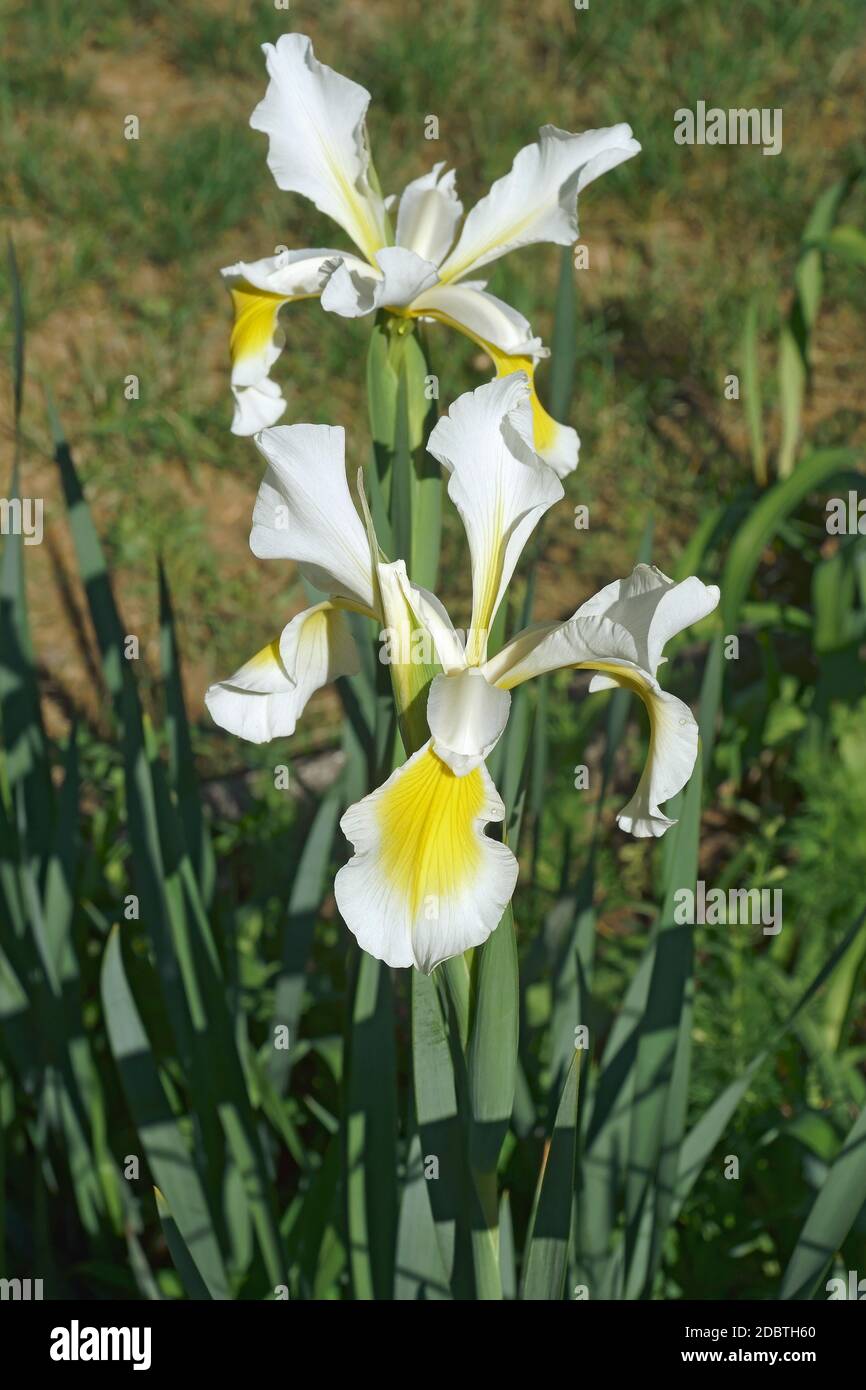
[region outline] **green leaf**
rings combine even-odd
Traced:
[[[229,1284],[205,1192],[168,1101],[153,1058],[152,1050],[127,980],[122,958],[120,930],[115,926],[106,945],[101,974],[101,992],[109,1040],[126,1097],[152,1173],[170,1208],[185,1250],[212,1299],[230,1299]]]
[[[457,1098],[457,1084],[449,1041],[436,987],[431,977],[412,970],[412,1047],[415,1107],[423,1157],[435,1159],[438,1172],[426,1185],[443,1266],[454,1297],[460,1299],[475,1298],[472,1238],[469,1220],[468,1169],[464,1134],[460,1122]]]
[[[757,1053],[743,1073],[722,1092],[687,1134],[681,1147],[677,1174],[675,1199],[670,1218],[675,1220],[708,1159],[746,1093],[757,1071],[776,1050],[780,1042],[822,986],[831,976],[858,937],[866,918],[866,911],[862,911],[835,950],[804,992],[771,1042]]]
[[[519,1000],[517,946],[512,911],[509,904],[496,930],[476,952],[476,997],[468,1053],[468,1070],[471,1111],[470,1155],[473,1168],[495,1174],[500,1151],[510,1122],[514,1100],[519,1028]]]
[[[780,479],[788,478],[792,473],[799,445],[802,410],[806,381],[806,366],[794,332],[789,323],[784,323],[780,331],[778,358],[778,380],[781,421],[781,437],[776,464],[777,473]]]
[[[846,224],[835,228],[826,236],[811,243],[817,250],[837,255],[856,265],[866,267],[866,234],[852,225]]]
[[[783,1299],[804,1299],[812,1296],[829,1263],[841,1246],[866,1200],[866,1107],[864,1107],[852,1127],[839,1154],[832,1165],[811,1208],[785,1272],[779,1297]]]
[[[214,1296],[199,1271],[195,1261],[182,1235],[178,1225],[165,1198],[158,1188],[153,1188],[159,1218],[169,1251],[184,1288],[189,1298],[198,1301],[210,1301]],[[227,1293],[222,1297],[229,1298]]]
[[[272,1082],[279,1095],[287,1091],[292,1065],[292,1057],[307,981],[307,971],[318,911],[322,901],[341,801],[339,790],[333,789],[320,803],[304,843],[291,886],[282,935],[282,961],[274,986],[274,1002],[270,1036],[272,1044],[278,1027],[287,1028],[290,1042],[289,1049],[272,1047],[269,1055],[268,1070]]]
[[[693,947],[691,926],[675,923],[676,892],[683,889],[694,891],[696,881],[702,784],[700,754],[687,790],[680,821],[670,833],[674,838],[669,860],[665,897],[652,947],[652,968],[646,1002],[639,1026],[626,1176],[626,1270],[628,1283],[645,1288],[652,1271],[634,1264],[647,1205],[656,1210],[659,1194],[672,1185],[671,1164],[675,1175],[676,1157],[685,1117],[691,1040]],[[664,1201],[660,1216],[666,1230]],[[650,1252],[643,1246],[645,1259]]]
[[[778,483],[761,497],[737,532],[729,550],[720,584],[722,623],[724,632],[735,632],[741,604],[748,594],[765,547],[784,521],[812,491],[826,486],[835,475],[844,475],[846,468],[855,466],[858,456],[855,450],[833,448],[815,452],[803,458],[795,474]]]
[[[768,481],[765,443],[763,433],[762,407],[758,353],[759,318],[757,296],[753,296],[748,305],[745,318],[741,351],[744,405],[749,436],[753,472],[758,486],[765,487]]]
[[[397,1149],[396,1056],[394,1038],[394,1006],[390,972],[384,964],[357,948],[355,981],[347,1055],[346,1108],[346,1180],[350,1258],[354,1296],[360,1300],[393,1298],[397,1207],[396,1163]]]
[[[180,660],[173,612],[167,578],[161,561],[159,569],[161,667],[165,686],[166,710],[166,724],[171,782],[177,795],[180,815],[187,846],[205,906],[211,902],[215,879],[215,867],[212,844],[204,819],[183,692]]]
[[[411,1140],[401,1201],[398,1231],[394,1298],[398,1301],[434,1301],[451,1299],[451,1295],[441,1256],[427,1191],[428,1181],[425,1176],[420,1137],[416,1131]]]
[[[367,359],[367,393],[374,452],[374,469],[367,471],[373,518],[380,543],[393,558],[403,558],[415,582],[435,590],[439,556],[442,483],[440,465],[426,453],[425,444],[436,415],[435,401],[428,399],[426,384],[430,371],[424,350],[410,324],[381,315],[374,328]]]
[[[568,1251],[571,1228],[577,1146],[580,1051],[575,1051],[566,1078],[549,1146],[539,1179],[521,1293],[522,1300],[562,1300],[568,1261]]]

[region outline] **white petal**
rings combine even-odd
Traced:
[[[464,282],[459,284],[439,284],[423,293],[413,304],[413,310],[446,323],[464,333],[486,349],[493,345],[506,354],[530,356],[535,360],[550,353],[543,345],[540,338],[533,336],[529,321],[513,307],[485,290],[483,282]]]
[[[578,465],[579,439],[575,430],[554,420],[543,407],[535,390],[534,373],[538,360],[550,354],[538,338],[533,336],[528,321],[508,304],[485,291],[482,283],[464,282],[460,284],[436,285],[413,303],[413,310],[456,328],[478,344],[492,358],[498,378],[507,376],[518,370],[524,371],[530,379],[534,449],[560,478],[564,478]]]
[[[434,752],[459,776],[465,776],[485,760],[495,747],[507,724],[511,700],[509,693],[490,684],[479,669],[471,667],[457,674],[436,676],[431,684],[427,706],[427,717]]]
[[[621,829],[639,838],[659,837],[676,822],[663,814],[658,807],[682,789],[690,778],[696,761],[699,741],[698,727],[688,706],[670,693],[661,689],[655,681],[645,678],[640,689],[637,683],[623,680],[617,683],[626,684],[640,695],[646,705],[650,721],[650,740],[647,761],[634,796],[616,817]]]
[[[370,161],[364,121],[371,96],[363,87],[316,61],[309,38],[296,32],[283,35],[275,45],[263,44],[270,81],[266,94],[251,116],[250,125],[269,135],[268,164],[279,188],[309,197],[317,208],[343,227],[368,259],[387,242],[385,209],[381,195],[374,187],[369,176]]]
[[[279,640],[271,643],[225,681],[212,685],[206,693],[205,702],[214,721],[227,731],[254,743],[261,743],[292,734],[299,717],[312,694],[338,676],[355,674],[359,668],[358,652],[343,614],[327,602],[301,612],[286,626]]]
[[[427,449],[451,474],[448,491],[463,520],[470,546],[473,589],[473,607],[467,655],[469,665],[482,661],[490,626],[526,541],[541,515],[563,495],[563,487],[551,469],[535,453],[527,441],[533,439],[529,383],[524,373],[516,373],[461,396],[432,430]]]
[[[409,183],[401,194],[396,229],[396,244],[409,248],[422,258],[438,265],[447,254],[452,244],[463,209],[455,188],[456,171],[441,172],[445,166],[444,161],[436,164],[430,172]]]
[[[231,295],[235,314],[230,341],[232,369],[231,379],[236,405],[232,428],[234,434],[248,435],[275,423],[280,418],[285,406],[279,387],[267,379],[270,369],[279,356],[285,341],[278,319],[281,307],[286,303],[318,295],[338,252],[320,248],[291,252],[287,251],[252,262],[239,262],[221,271]]]
[[[330,595],[346,597],[370,611],[373,604],[371,564],[366,532],[349,493],[344,462],[345,438],[343,428],[323,425],[301,424],[265,430],[256,437],[256,445],[269,463],[254,506],[250,547],[261,558],[293,559],[314,585]]]
[[[286,403],[278,384],[266,377],[257,386],[239,387],[231,387],[235,405],[231,428],[232,433],[239,436],[249,436],[273,425],[280,419],[286,408]]]
[[[622,124],[575,135],[547,125],[540,130],[538,142],[519,151],[509,173],[492,185],[490,192],[469,212],[456,246],[439,271],[443,281],[459,279],[516,247],[542,240],[569,246],[578,236],[577,194],[596,177],[639,152],[640,148],[628,125]]]
[[[488,681],[508,691],[529,679],[556,670],[577,667],[594,667],[601,663],[637,664],[637,652],[633,638],[627,630],[602,616],[594,615],[581,616],[580,610],[570,619],[561,623],[535,624],[521,631],[481,667]]]
[[[384,587],[387,581],[399,588],[403,603],[414,619],[414,626],[422,626],[431,637],[433,663],[437,662],[446,674],[458,672],[466,667],[465,651],[459,635],[454,628],[446,609],[439,599],[430,591],[409,581],[404,561],[396,561],[389,565],[380,564],[378,568],[380,584]],[[383,592],[383,607],[387,615],[389,604]]]
[[[575,615],[603,615],[629,631],[634,639],[638,664],[654,675],[663,657],[663,649],[668,640],[690,625],[702,619],[715,609],[719,600],[719,589],[713,585],[707,586],[694,576],[678,583],[670,579],[654,566],[639,564],[628,578],[612,582],[580,607]]]
[[[509,689],[532,676],[561,667],[595,670],[589,689],[593,692],[620,685],[638,695],[646,706],[650,720],[650,744],[647,762],[634,797],[616,819],[621,828],[639,837],[660,836],[675,822],[664,816],[658,805],[683,788],[693,769],[698,747],[698,728],[687,705],[659,686],[653,676],[627,657],[628,650],[634,651],[633,641],[625,629],[603,617],[576,617],[561,625],[540,625],[519,635],[482,669],[489,680],[497,680],[501,688]]]
[[[355,850],[354,857],[336,874],[335,893],[340,913],[363,949],[392,967],[413,966],[429,974],[439,963],[483,942],[495,929],[514,890],[519,866],[509,848],[483,834],[487,824],[504,819],[504,807],[484,766],[458,779],[426,744],[374,792],[348,809],[340,824]]]
[[[339,253],[328,249],[319,249],[285,252],[253,262],[239,262],[220,271],[232,297],[235,314],[231,337],[232,383],[239,386],[254,385],[264,378],[279,355],[284,339],[277,325],[278,310],[285,302],[318,296]]]
[[[397,246],[381,249],[374,258],[379,271],[363,263],[351,264],[348,259],[336,265],[322,293],[322,305],[326,310],[348,318],[364,316],[382,307],[401,307],[409,305],[421,292],[437,281],[437,267],[429,261],[423,260],[412,251]]]
[[[659,810],[660,804],[682,789],[691,774],[697,753],[698,729],[690,710],[681,700],[661,688],[653,675],[639,659],[639,644],[646,653],[646,625],[633,632],[607,615],[615,611],[621,619],[626,606],[615,594],[605,613],[586,611],[587,604],[563,624],[539,624],[519,634],[481,668],[487,679],[507,690],[536,675],[559,668],[589,669],[596,672],[590,684],[591,692],[619,685],[636,693],[646,705],[650,720],[650,746],[647,762],[634,797],[617,818],[621,828],[639,837],[660,836],[674,823]],[[697,602],[697,592],[691,585],[686,600],[702,617],[706,601]],[[681,600],[677,622],[684,612]],[[601,593],[610,593],[614,585]]]

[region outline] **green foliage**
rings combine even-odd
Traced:
[[[215,71],[239,80],[238,107],[262,86],[255,40],[275,37],[273,17],[237,21],[207,4],[90,7],[56,1],[40,25],[25,5],[12,16],[18,53],[0,92],[4,120],[27,97],[47,120],[101,93],[93,51],[67,62],[85,40],[130,55],[141,22],[160,37],[160,54],[198,84],[190,124],[120,156],[93,139],[65,163],[39,121],[10,141],[11,210],[37,209],[59,254],[50,289],[34,280],[31,312],[38,328],[94,275],[128,324],[151,379],[133,423],[82,341],[70,406],[98,417],[77,431],[94,448],[85,469],[94,495],[109,494],[96,529],[72,455],[55,420],[55,457],[98,660],[107,729],[75,727],[59,741],[43,726],[20,535],[5,537],[0,567],[0,1146],[6,1189],[0,1272],[44,1275],[48,1296],[247,1299],[498,1298],[819,1297],[831,1263],[855,1264],[866,1229],[863,1153],[866,931],[863,923],[866,571],[862,536],[827,539],[824,500],[863,485],[862,458],[835,415],[809,436],[810,375],[826,300],[862,307],[862,190],[849,175],[803,192],[804,152],[772,186],[760,159],[697,189],[687,150],[673,157],[657,90],[675,52],[678,89],[762,104],[772,53],[718,30],[710,57],[703,10],[655,0],[634,19],[600,9],[593,43],[617,62],[600,74],[580,34],[540,14],[534,43],[587,103],[587,125],[628,116],[646,144],[640,176],[623,170],[620,197],[639,228],[647,197],[727,210],[693,264],[683,254],[687,225],[651,253],[637,229],[610,239],[623,290],[605,305],[590,285],[577,311],[568,249],[560,266],[547,401],[565,419],[577,362],[585,453],[616,459],[616,505],[588,472],[585,495],[608,506],[619,552],[671,486],[700,523],[675,565],[721,582],[723,609],[674,653],[676,691],[700,706],[703,759],[662,845],[621,845],[608,830],[646,743],[624,692],[577,702],[568,677],[519,691],[494,767],[522,877],[514,908],[470,961],[451,961],[432,978],[391,974],[348,942],[331,897],[341,809],[392,756],[396,737],[372,666],[341,688],[346,727],[325,724],[322,746],[343,753],[342,770],[325,793],[287,800],[257,763],[234,799],[229,778],[205,778],[213,747],[186,719],[180,661],[210,635],[195,612],[201,598],[246,629],[248,592],[213,563],[204,509],[177,504],[175,481],[151,477],[147,464],[176,454],[186,480],[240,464],[224,440],[224,370],[190,377],[167,358],[198,362],[203,312],[214,313],[216,266],[300,231],[299,212],[267,190],[257,138],[227,128],[206,100]],[[420,11],[360,45],[353,74],[377,92],[372,124],[380,172],[406,172],[400,132],[443,90],[467,119],[452,139],[466,161],[466,201],[511,162],[517,118],[502,66],[517,59],[508,27],[482,5]],[[415,560],[429,584],[438,558],[439,475],[425,471],[424,352],[414,334],[396,348],[378,326],[371,350],[372,504],[383,544],[420,512],[437,518]],[[855,39],[852,6],[812,14],[758,4],[798,73],[803,98],[818,101],[837,46]],[[330,402],[310,385],[339,382],[364,345],[360,326],[312,326],[297,307],[296,389],[308,418],[330,418]],[[675,893],[701,879],[712,887],[782,888],[783,930],[677,923]],[[133,676],[109,562],[140,569],[159,634],[159,674]],[[739,341],[745,415],[739,456],[696,406]],[[13,257],[7,271],[16,458],[23,453],[24,336],[21,286]],[[478,379],[465,346],[441,351],[431,330],[446,399]],[[543,301],[529,269],[502,267],[496,289],[530,313]],[[760,370],[762,324],[779,338],[777,410]],[[542,551],[516,589],[511,621],[531,615]],[[526,101],[524,139],[551,113],[546,85]],[[776,322],[763,286],[770,270],[793,294]],[[686,409],[692,437],[672,450],[659,427]],[[155,554],[167,505],[173,516],[153,605]],[[747,217],[762,250],[744,266],[741,233]],[[589,765],[591,796],[576,795],[571,769]],[[169,588],[181,592],[184,642],[177,635]],[[362,440],[360,394],[344,396]],[[778,265],[802,225],[790,267]]]

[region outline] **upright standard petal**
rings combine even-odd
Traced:
[[[322,293],[322,306],[326,311],[350,318],[364,316],[384,307],[402,308],[411,304],[414,299],[437,280],[437,267],[406,248],[396,246],[383,249],[376,253],[374,267],[348,257],[335,266]]]
[[[516,373],[461,396],[432,431],[427,449],[451,474],[448,491],[464,522],[470,547],[473,594],[472,618],[466,649],[467,663],[474,666],[484,659],[488,634],[500,601],[526,541],[542,514],[564,494],[562,486],[554,473],[532,449],[532,420],[528,380],[524,373]]]
[[[421,258],[439,265],[451,247],[463,209],[456,192],[454,170],[441,173],[445,166],[444,161],[436,164],[431,171],[409,183],[400,197],[396,229],[396,241],[399,246],[407,247]]]
[[[275,44],[263,44],[270,81],[266,94],[251,116],[250,126],[269,135],[268,164],[279,188],[307,196],[317,208],[343,227],[368,260],[388,242],[387,221],[383,200],[371,177],[370,158],[364,121],[371,96],[363,87],[320,63],[315,57],[310,39],[300,33],[284,34]]]
[[[535,387],[534,374],[538,360],[550,354],[538,338],[533,336],[529,323],[518,311],[485,290],[483,282],[464,282],[459,284],[435,285],[415,300],[412,306],[413,314],[431,318],[455,328],[473,341],[492,358],[498,378],[518,371],[525,371],[530,383],[534,449],[560,478],[564,478],[578,465],[579,439],[575,430],[554,420],[541,403]]]
[[[273,641],[225,681],[213,684],[206,693],[205,703],[214,721],[229,732],[254,743],[263,743],[277,737],[288,737],[294,733],[296,723],[313,692],[340,676],[356,674],[359,668],[358,652],[343,613],[327,601],[305,610],[290,621],[279,638]]]
[[[668,640],[689,626],[707,616],[719,603],[719,588],[714,585],[705,585],[694,575],[678,583],[654,566],[639,563],[628,578],[614,581],[581,606],[575,616],[602,615],[628,630],[635,641],[637,663],[654,675],[663,657],[663,649]]]
[[[253,553],[262,558],[293,559],[313,584],[330,595],[348,599],[368,613],[375,611],[370,556],[366,532],[349,493],[344,461],[345,439],[343,427],[305,424],[263,430],[255,442],[268,464],[254,507],[250,545]]]
[[[441,962],[481,943],[493,932],[514,890],[519,866],[510,849],[484,835],[486,825],[504,819],[504,807],[484,766],[458,778],[426,744],[392,775],[381,787],[345,812],[340,825],[355,850],[352,860],[337,873],[334,890],[341,915],[363,949],[392,967],[414,966],[428,974]]]
[[[414,659],[429,665],[438,664],[447,675],[458,672],[466,668],[465,649],[445,607],[433,593],[409,580],[403,560],[379,565],[378,570],[382,603],[382,619],[401,660]],[[419,640],[419,630],[423,635],[420,653],[411,649]]]
[[[291,252],[287,251],[249,263],[239,262],[221,270],[233,302],[234,318],[230,341],[231,381],[236,404],[231,432],[240,435],[249,435],[276,423],[286,406],[278,385],[269,380],[268,373],[284,347],[284,335],[278,324],[279,311],[284,304],[318,295],[340,252],[319,248]]]
[[[595,178],[641,151],[639,143],[633,139],[630,126],[623,124],[574,135],[549,125],[540,129],[538,142],[519,151],[509,173],[492,185],[490,192],[469,212],[456,245],[440,268],[442,282],[457,280],[519,246],[541,241],[569,245],[578,237],[577,194]]]

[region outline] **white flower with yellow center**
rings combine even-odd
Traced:
[[[327,681],[357,669],[357,654],[342,611],[347,608],[373,615],[393,641],[392,676],[401,715],[421,703],[427,718],[415,752],[379,788],[346,811],[340,824],[355,853],[337,875],[334,893],[342,916],[365,950],[392,966],[416,966],[423,971],[484,941],[495,928],[514,890],[519,866],[509,847],[485,834],[487,826],[504,819],[504,807],[484,763],[506,728],[513,688],[536,675],[567,667],[594,670],[590,691],[618,684],[641,696],[649,714],[650,738],[647,762],[634,795],[617,817],[620,827],[638,837],[661,836],[673,822],[658,808],[685,785],[695,764],[699,730],[687,705],[660,687],[656,675],[668,639],[714,610],[720,593],[693,577],[678,583],[645,564],[588,599],[567,621],[532,625],[488,658],[486,639],[524,545],[542,514],[564,494],[560,481],[533,447],[530,383],[520,371],[461,397],[433,430],[427,447],[449,474],[448,492],[465,525],[471,559],[473,616],[464,643],[438,598],[410,581],[402,561],[384,563],[351,498],[344,467],[342,430],[303,424],[264,430],[256,441],[269,466],[255,506],[251,545],[257,556],[291,558],[331,598],[294,618],[279,637],[230,678],[208,690],[207,705],[218,724],[255,742],[291,733],[308,697]],[[430,655],[414,640],[420,632],[429,640]]]
[[[597,177],[640,151],[627,123],[574,135],[549,125],[541,128],[538,141],[518,152],[511,169],[468,214],[457,236],[463,208],[456,194],[454,171],[445,172],[443,162],[409,184],[399,199],[394,231],[388,213],[394,199],[383,200],[370,158],[364,119],[371,97],[363,87],[318,62],[308,37],[294,32],[264,46],[270,82],[264,98],[252,114],[251,125],[269,136],[268,164],[280,189],[304,195],[348,233],[361,255],[333,249],[286,250],[252,262],[241,262],[222,270],[234,301],[235,317],[231,338],[232,388],[236,404],[232,430],[247,436],[277,422],[286,407],[279,387],[268,375],[285,341],[277,322],[280,308],[288,302],[319,296],[324,309],[349,318],[385,309],[399,316],[438,320],[461,331],[491,356],[500,377],[522,368],[530,380],[535,449],[562,478],[576,467],[579,443],[575,430],[555,422],[541,406],[532,383],[535,366],[547,353],[524,316],[487,291],[477,272],[514,248],[545,241],[569,246],[578,237],[577,200],[579,192]]]

